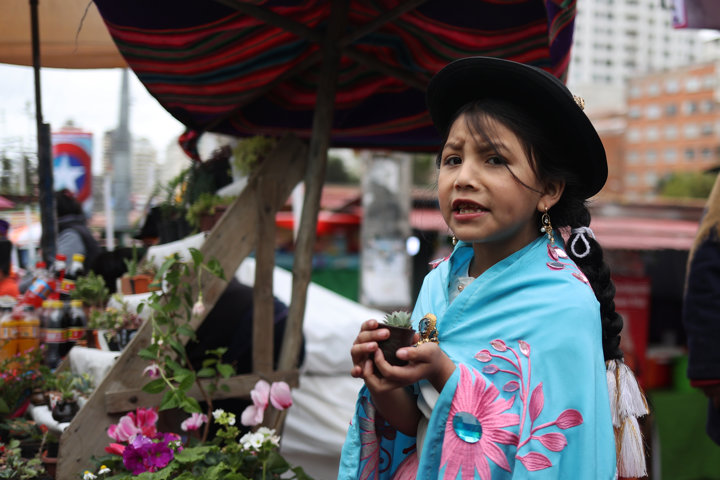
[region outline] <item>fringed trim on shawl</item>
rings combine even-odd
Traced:
[[[647,471],[643,440],[637,419],[649,413],[648,405],[633,373],[625,363],[619,360],[611,360],[606,362],[608,387],[612,419],[615,435],[618,473],[619,477],[642,477],[647,476]]]

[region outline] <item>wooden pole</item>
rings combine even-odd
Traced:
[[[349,0],[333,0],[327,33],[323,43],[323,61],[317,88],[316,107],[313,119],[312,134],[310,141],[308,167],[305,177],[305,195],[295,251],[291,302],[283,342],[283,346],[278,366],[280,370],[291,368],[297,364],[302,340],[302,326],[307,298],[307,288],[311,278],[313,248],[315,243],[317,219],[327,160],[327,151],[329,147],[334,111],[335,96],[339,66],[342,52],[337,41],[344,33],[347,21]]]

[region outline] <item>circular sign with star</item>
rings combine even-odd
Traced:
[[[54,186],[55,191],[61,190],[66,188],[73,193],[78,201],[82,203],[90,196],[91,190],[91,159],[86,150],[77,145],[70,143],[58,143],[53,146]]]

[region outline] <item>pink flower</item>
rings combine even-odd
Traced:
[[[270,385],[264,380],[259,380],[251,392],[251,398],[254,404],[246,407],[241,416],[241,423],[245,426],[255,426],[261,423],[264,417],[264,412],[267,407],[270,393]]]
[[[486,382],[477,371],[470,372],[466,366],[460,364],[460,376],[446,424],[444,443],[442,451],[441,466],[448,465],[444,476],[455,479],[460,471],[463,480],[474,479],[476,471],[481,480],[490,480],[491,474],[488,458],[505,471],[510,471],[509,463],[505,453],[497,444],[517,445],[519,439],[517,434],[503,428],[519,425],[519,414],[505,413],[512,408],[515,396],[507,400],[499,398],[499,391],[492,383]],[[479,426],[481,437],[472,442],[460,437],[454,427],[455,415],[472,415]],[[496,349],[504,347],[504,343],[497,343]]]
[[[205,311],[205,307],[201,299],[198,300],[198,301],[193,304],[192,311],[192,315],[198,317],[203,315]]]
[[[105,446],[105,451],[108,453],[118,455],[122,455],[126,447],[127,446],[117,443],[110,443],[106,448]]]
[[[288,408],[293,404],[290,387],[286,382],[280,381],[282,382],[273,382],[270,389],[270,401],[275,408],[279,410],[284,410]]]
[[[156,425],[158,418],[157,411],[153,408],[138,408],[135,413],[131,412],[120,418],[118,424],[111,425],[108,429],[108,435],[115,440],[121,442],[127,442],[139,434],[151,437],[155,436],[157,432]]]
[[[143,375],[147,375],[148,377],[152,379],[156,379],[160,377],[161,375],[161,371],[160,367],[157,363],[153,362],[153,363],[146,367],[143,371]]]
[[[181,429],[184,431],[193,431],[199,429],[202,425],[208,421],[207,415],[198,413],[192,413],[190,417],[185,420],[181,423]]]

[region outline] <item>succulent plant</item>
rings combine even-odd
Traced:
[[[411,314],[405,311],[395,311],[385,316],[387,317],[382,321],[387,325],[403,328],[412,328],[411,319]]]

